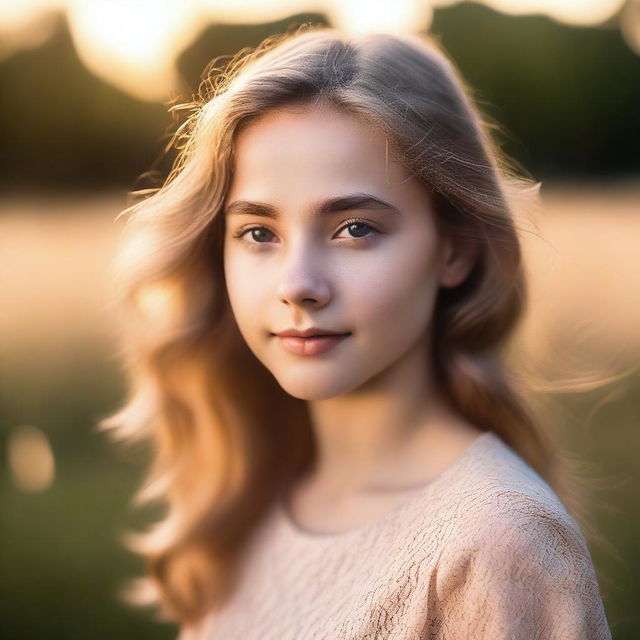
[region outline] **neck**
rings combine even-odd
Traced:
[[[425,364],[425,353],[419,349],[412,349],[409,355],[356,390],[340,396],[310,403],[310,412],[318,450],[317,463],[312,472],[312,483],[323,486],[328,491],[343,494],[379,489],[383,490],[421,483],[442,467],[444,459],[454,455],[472,435],[476,435],[480,432],[465,421],[448,406],[436,389],[432,372]]]

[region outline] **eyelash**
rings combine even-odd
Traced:
[[[256,245],[269,244],[266,242],[249,242],[243,239],[243,236],[250,231],[254,229],[266,229],[266,227],[259,225],[249,225],[241,228],[234,233],[232,237],[240,239],[250,245]],[[353,224],[362,224],[368,227],[373,231],[375,235],[381,233],[376,228],[367,221],[359,218],[351,218],[343,222],[345,223],[337,230],[339,232]],[[372,239],[372,235],[358,238],[350,238],[353,240],[368,241]]]

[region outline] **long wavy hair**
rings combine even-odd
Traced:
[[[172,168],[162,187],[131,192],[139,199],[122,212],[127,222],[115,263],[115,300],[122,313],[122,356],[130,392],[125,406],[98,425],[123,442],[148,442],[152,457],[148,474],[134,501],[161,504],[167,511],[150,530],[129,535],[126,544],[145,558],[147,572],[126,592],[127,601],[156,606],[160,618],[194,625],[230,595],[246,545],[275,500],[315,462],[316,450],[306,401],[290,397],[250,351],[239,332],[227,298],[223,272],[224,202],[232,177],[235,138],[239,129],[267,111],[295,103],[326,103],[360,117],[386,135],[392,151],[431,192],[438,224],[449,233],[476,238],[480,248],[477,263],[461,286],[440,291],[435,310],[433,341],[434,366],[440,391],[460,414],[483,430],[492,430],[539,472],[568,504],[573,500],[557,450],[528,407],[519,384],[509,373],[503,351],[525,307],[525,286],[514,204],[520,195],[537,191],[533,181],[518,174],[515,164],[501,153],[489,130],[495,128],[475,105],[473,95],[438,43],[428,37],[370,34],[351,38],[332,28],[304,26],[283,35],[273,36],[254,49],[242,51],[223,67],[210,66],[192,102],[171,107],[188,113],[167,146],[178,151]]]

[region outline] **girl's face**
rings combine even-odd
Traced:
[[[388,153],[384,134],[355,117],[331,107],[300,106],[269,112],[243,129],[236,138],[234,175],[225,204],[224,268],[229,299],[238,327],[249,348],[291,396],[307,400],[325,399],[357,390],[419,349],[429,358],[428,335],[438,286],[452,286],[462,279],[464,267],[451,253],[449,243],[438,234],[427,189]],[[311,327],[350,335],[332,340],[280,338],[274,334],[291,329],[303,331]],[[318,345],[334,342],[329,350],[318,349]]]

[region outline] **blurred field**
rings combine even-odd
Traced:
[[[92,430],[97,421],[117,407],[124,387],[114,357],[114,343],[105,293],[107,265],[122,225],[113,221],[124,205],[124,195],[106,194],[89,198],[72,197],[38,198],[26,196],[0,199],[1,310],[0,413],[5,461],[8,438],[20,424],[41,428],[50,443],[56,467],[51,486],[41,492],[25,492],[15,483],[7,465],[3,465],[0,609],[6,638],[172,638],[176,630],[150,621],[143,613],[132,612],[115,602],[115,588],[141,566],[118,545],[117,535],[141,518],[132,515],[127,503],[141,476],[143,459],[114,450]],[[517,346],[548,380],[615,373],[638,364],[640,350],[640,183],[615,186],[543,186],[543,207],[529,223],[538,228],[523,235],[531,285],[530,310],[522,326]],[[640,379],[639,372],[589,393],[553,397],[552,427],[562,433],[562,440],[584,459],[597,483],[596,523],[618,551],[592,548],[602,584],[608,617],[616,640],[640,637],[638,570],[640,566],[640,509],[637,503]]]

